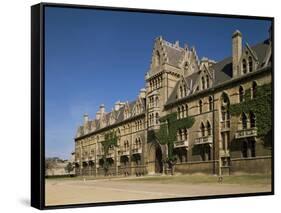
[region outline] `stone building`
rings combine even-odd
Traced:
[[[168,173],[172,167],[177,172],[183,173],[232,174],[236,172],[265,173],[271,173],[271,147],[272,135],[271,124],[272,116],[271,112],[272,52],[271,32],[268,39],[254,46],[242,45],[242,35],[237,29],[232,36],[232,55],[219,62],[205,58],[199,60],[195,48],[181,47],[178,41],[171,43],[160,37],[155,39],[150,68],[145,77],[146,82],[145,89],[141,89],[135,101],[129,102],[116,102],[113,111],[107,112],[102,104],[94,119],[89,119],[88,115],[84,114],[84,122],[78,129],[75,138],[75,170],[77,175],[139,175],[159,173]],[[157,136],[160,132],[166,132],[167,140]],[[164,120],[169,115],[175,115],[175,121]],[[180,122],[180,126],[172,126]],[[189,121],[189,125],[184,124]]]

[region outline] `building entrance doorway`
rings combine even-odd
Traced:
[[[160,146],[158,146],[160,145],[156,146],[155,153],[155,173],[161,173],[163,172],[163,168],[162,155],[162,151]]]

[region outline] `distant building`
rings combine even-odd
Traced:
[[[67,165],[72,162],[71,161],[65,160],[63,160],[59,158],[55,157],[56,158],[47,158],[45,161],[45,176],[62,176],[67,175],[74,174],[74,170],[70,172],[67,169]]]
[[[242,35],[239,31],[235,31],[232,36],[232,56],[218,62],[205,58],[199,60],[195,48],[181,47],[178,41],[173,44],[160,37],[155,39],[150,68],[145,77],[146,81],[145,89],[141,89],[139,94],[135,101],[129,102],[116,102],[114,109],[108,113],[102,104],[94,119],[90,120],[87,114],[84,115],[84,123],[78,128],[75,140],[75,171],[77,175],[138,175],[169,172],[170,167],[166,159],[175,160],[175,172],[188,173],[200,172],[210,174],[232,174],[236,172],[271,173],[271,123],[272,116],[271,111],[272,53],[272,43],[270,38],[254,46],[242,45]],[[109,144],[108,151],[104,144],[111,132],[117,140],[116,144]],[[264,114],[259,112],[257,108],[266,104]],[[165,135],[169,133],[170,141],[159,136],[161,132]],[[176,116],[175,121],[165,119],[170,115]],[[247,106],[252,106],[256,106],[248,110]]]

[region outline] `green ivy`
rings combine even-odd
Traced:
[[[173,160],[175,159],[173,151],[174,145],[174,143],[177,139],[177,132],[179,129],[186,128],[191,128],[194,123],[194,118],[192,117],[188,117],[180,119],[177,119],[177,113],[172,113],[162,117],[159,119],[161,123],[160,128],[155,134],[155,136],[158,140],[160,144],[167,144],[168,148],[168,160]]]
[[[272,127],[272,93],[271,89],[272,85],[270,84],[264,84],[266,85],[259,86],[257,87],[256,96],[255,98],[251,98],[251,90],[249,89],[245,91],[244,100],[245,101],[237,104],[230,105],[230,113],[235,116],[240,116],[242,112],[249,113],[250,113],[250,111],[254,113],[256,117],[256,125],[258,133],[258,136],[266,136],[271,131]]]
[[[112,132],[106,133],[104,137],[105,140],[101,142],[102,145],[104,149],[103,162],[104,162],[103,165],[104,170],[107,171],[109,167],[109,163],[107,159],[106,158],[107,155],[110,147],[113,146],[117,146],[117,141],[118,137],[117,137],[115,132],[113,130]]]

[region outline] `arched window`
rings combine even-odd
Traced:
[[[188,138],[188,130],[186,129],[184,129],[184,140],[187,140]]]
[[[178,107],[178,119],[182,118],[181,117],[181,109],[182,108]]]
[[[253,63],[252,58],[253,57],[249,56],[248,61],[249,68],[249,72],[252,72],[253,70]]]
[[[203,108],[202,100],[199,100],[199,112],[201,115],[202,111],[202,106]]]
[[[184,84],[183,91],[185,97],[187,94],[186,85]]]
[[[186,103],[185,107],[186,111],[186,116],[188,116],[188,105]]]
[[[247,64],[245,59],[243,59],[242,62],[242,70],[245,75],[247,72]]]
[[[252,84],[252,98],[256,98],[257,90],[257,83],[254,81]]]
[[[154,114],[152,112],[152,124],[153,126],[155,122],[154,119]]]
[[[182,135],[182,131],[183,130],[179,129],[179,140],[182,141],[183,140]]]
[[[210,95],[209,97],[209,111],[212,111],[213,109],[213,99]]]
[[[202,75],[201,82],[202,86],[202,90],[206,89],[205,88],[205,79]]]
[[[207,74],[206,79],[206,88],[209,88],[210,87],[209,76]]]
[[[250,128],[252,128],[256,127],[256,119],[255,115],[251,110],[249,114],[250,120]]]
[[[239,89],[239,101],[242,102],[244,101],[244,90],[242,86],[240,86]]]
[[[241,119],[242,121],[242,129],[247,129],[247,117],[245,113],[243,111]]]
[[[185,108],[183,104],[182,107],[182,116],[180,117],[184,118],[185,116]]]
[[[208,120],[207,122],[207,130],[208,136],[212,135],[211,130],[211,126]]]
[[[159,100],[158,96],[156,96],[155,101],[155,105],[157,108]]]
[[[180,87],[180,98],[184,97],[183,96],[183,89],[181,85]]]
[[[160,123],[159,122],[159,114],[157,113],[155,114],[156,124]]]
[[[205,135],[205,127],[203,122],[201,122],[200,129],[201,137],[204,137]]]

